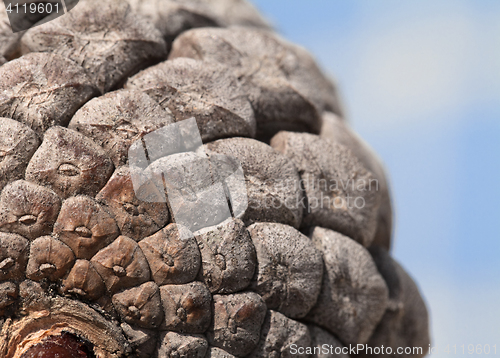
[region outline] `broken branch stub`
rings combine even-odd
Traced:
[[[93,355],[100,358],[122,358],[126,351],[126,340],[121,330],[94,310],[84,303],[59,297],[47,298],[42,310],[34,310],[27,312],[26,316],[9,321],[9,325],[0,336],[0,356],[7,358],[22,358],[23,354],[49,337],[56,337],[66,332],[79,337],[91,347]]]

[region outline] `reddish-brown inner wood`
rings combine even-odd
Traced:
[[[49,337],[42,342],[32,347],[23,354],[21,358],[93,358],[94,356],[84,342],[73,334],[67,333],[63,333],[62,335]]]

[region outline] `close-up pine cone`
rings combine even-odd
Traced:
[[[391,256],[392,208],[389,183],[381,161],[347,124],[336,87],[306,50],[281,38],[253,6],[243,0],[80,0],[67,14],[52,19],[24,18],[24,31],[13,32],[4,6],[0,5],[0,288],[0,358],[255,357],[354,357],[351,347],[364,346],[358,356],[423,357],[430,342],[427,309],[415,282]]]

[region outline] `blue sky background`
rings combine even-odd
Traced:
[[[269,18],[284,37],[309,49],[327,72],[337,80],[345,103],[349,122],[379,154],[385,163],[391,179],[396,211],[396,226],[393,254],[417,281],[429,306],[432,322],[433,345],[439,347],[433,357],[449,357],[444,351],[446,345],[496,344],[500,356],[500,1],[492,0],[426,0],[412,1],[380,0],[254,0],[255,5]]]

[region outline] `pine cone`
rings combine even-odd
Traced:
[[[390,256],[392,212],[389,188],[381,161],[345,122],[335,87],[305,50],[280,38],[252,6],[242,0],[81,0],[67,15],[27,26],[29,30],[12,34],[4,7],[0,9],[0,282],[0,356],[5,358],[58,357],[82,358],[159,357],[345,357],[352,353],[342,348],[360,344],[376,347],[396,347],[421,347],[424,356],[429,342],[427,310],[413,280]],[[327,344],[332,353],[321,350]]]

